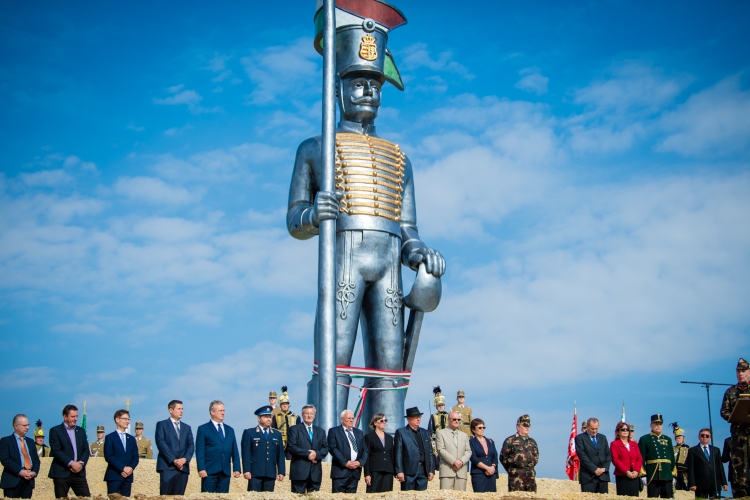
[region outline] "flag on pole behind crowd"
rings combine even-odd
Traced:
[[[571,480],[575,480],[580,469],[580,462],[576,452],[575,443],[575,439],[577,432],[577,412],[574,402],[574,414],[568,446],[568,451],[566,465],[566,474]]]
[[[625,410],[625,406],[624,401],[623,399],[622,407],[621,422],[626,422]]]
[[[81,427],[84,431],[85,433],[86,429],[86,401],[84,401],[83,409],[83,413]]]

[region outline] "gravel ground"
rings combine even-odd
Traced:
[[[440,490],[437,478],[429,483],[427,492],[403,492],[397,491],[392,493],[365,495],[364,479],[358,489],[359,493],[347,498],[366,497],[370,499],[403,500],[412,498],[422,500],[432,499],[443,500],[480,498],[485,499],[506,499],[530,497],[540,499],[602,500],[610,496],[615,497],[615,483],[610,484],[609,495],[582,494],[576,481],[537,478],[538,494],[518,492],[507,493],[507,475],[501,474],[497,484],[498,493],[473,494],[469,483],[467,492],[456,492]],[[244,478],[232,479],[229,494],[200,494],[200,481],[195,468],[195,460],[191,460],[191,477],[186,492],[186,498],[195,499],[210,497],[214,499],[236,499],[242,497],[253,499],[267,498],[272,499],[292,499],[299,500],[300,496],[290,493],[290,483],[286,480],[276,485],[276,491],[272,494],[247,493],[247,482]],[[135,479],[132,490],[133,496],[140,500],[158,499],[159,478],[154,460],[141,459],[134,473]],[[106,468],[106,463],[103,458],[90,458],[87,467],[87,477],[92,496],[106,497],[106,485],[102,479]],[[46,477],[52,458],[42,458],[41,469],[32,498],[39,500],[55,499],[52,480]],[[331,486],[328,474],[330,464],[324,463],[324,474],[321,492],[310,494],[308,498],[316,500],[329,499]],[[695,498],[691,492],[677,491],[675,500],[687,500]],[[641,496],[645,498],[645,490]]]

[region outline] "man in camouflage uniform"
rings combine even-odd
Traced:
[[[434,397],[434,405],[437,411],[437,413],[431,415],[427,430],[431,438],[434,453],[437,458],[436,439],[436,435],[437,431],[448,427],[448,412],[445,411],[445,398],[441,393],[441,388],[438,386],[433,389]],[[438,460],[435,465],[439,464]]]
[[[750,496],[750,486],[748,482],[748,441],[750,437],[750,424],[743,424],[731,423],[730,428],[731,445],[730,450],[730,472],[732,488],[732,494],[734,498]],[[731,414],[740,398],[745,399],[750,392],[748,385],[750,377],[750,364],[744,359],[740,357],[736,369],[737,384],[730,387],[725,392],[720,412],[723,419],[728,421]]]
[[[96,434],[97,438],[96,442],[90,443],[90,457],[104,457],[104,448],[105,426],[97,426]]]
[[[281,434],[284,448],[286,450],[288,439],[288,430],[298,422],[298,416],[289,411],[290,403],[287,391],[287,386],[282,386],[282,394],[279,400],[280,408],[278,412],[272,414],[271,427],[278,430]]]
[[[686,463],[689,449],[689,445],[685,444],[685,431],[677,425],[677,421],[670,424],[673,428],[673,433],[675,437],[675,441],[674,448],[677,472],[675,483],[675,490],[689,490],[688,484],[687,467]]]
[[[50,452],[50,448],[46,445],[44,443],[45,436],[41,420],[36,420],[36,427],[33,432],[38,455],[40,458],[47,457],[51,456]]]
[[[651,415],[651,432],[641,437],[638,444],[643,460],[641,474],[646,476],[647,484],[647,497],[652,498],[672,498],[673,494],[672,482],[677,473],[676,467],[675,454],[671,438],[662,434],[663,424],[662,414]]]
[[[518,418],[516,427],[517,433],[505,439],[500,454],[500,461],[508,475],[508,491],[522,491],[537,492],[535,477],[535,467],[539,459],[539,453],[536,441],[528,436],[530,427],[530,418],[527,414]]]
[[[135,438],[137,443],[138,449],[139,458],[153,459],[152,442],[147,438],[143,436],[144,426],[142,422],[136,422],[135,432],[136,432]]]
[[[470,428],[470,424],[473,418],[472,410],[471,407],[465,406],[465,394],[463,390],[459,390],[457,393],[457,404],[451,408],[451,412],[457,412],[461,414],[462,419],[459,429],[464,432],[470,437],[472,436]]]

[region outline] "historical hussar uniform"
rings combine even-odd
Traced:
[[[430,421],[428,423],[427,430],[432,440],[433,452],[437,457],[436,440],[436,435],[437,431],[448,427],[448,412],[445,411],[445,398],[441,393],[441,388],[438,386],[433,389],[434,397],[434,405],[437,411],[436,413],[431,415]]]
[[[471,407],[465,405],[461,403],[454,406],[451,409],[452,412],[457,412],[461,414],[461,421],[459,429],[464,432],[471,437],[472,435],[470,430],[470,426],[473,416]],[[457,398],[465,398],[465,394],[463,390],[459,390],[457,393]]]
[[[46,457],[50,457],[50,448],[44,444],[44,436],[45,436],[41,420],[36,420],[36,427],[33,432],[35,440],[38,456],[41,458]]]
[[[361,418],[367,423],[376,412],[385,414],[388,422],[386,432],[394,433],[403,419],[405,391],[417,341],[421,320],[406,324],[404,305],[420,314],[437,308],[441,290],[439,279],[445,269],[445,261],[439,253],[425,245],[418,234],[413,171],[410,161],[398,145],[378,136],[374,122],[381,102],[381,88],[386,80],[403,90],[403,83],[386,44],[392,30],[407,22],[402,13],[386,2],[367,1],[336,5],[336,69],[341,120],[337,126],[333,153],[335,166],[333,191],[324,183],[323,138],[319,136],[306,139],[298,148],[290,186],[286,226],[293,237],[304,240],[319,235],[320,221],[335,220],[335,303],[337,387],[337,415],[347,408],[352,378],[349,371],[360,323],[362,332],[365,367],[368,373],[363,386],[368,388]],[[419,273],[410,295],[403,294],[402,264]],[[321,8],[316,15],[315,49],[322,54],[324,12]],[[318,407],[318,381],[316,373],[308,386],[308,401]],[[315,362],[323,357],[316,343]]]
[[[152,441],[142,435],[143,430],[144,426],[142,422],[136,422],[136,435],[135,439],[137,443],[139,458],[153,459]],[[140,433],[138,432],[140,429]]]
[[[522,491],[537,492],[535,477],[535,467],[539,459],[539,453],[536,441],[529,436],[523,437],[518,432],[504,440],[500,453],[500,462],[508,474],[508,491]],[[517,420],[517,425],[530,427],[530,419],[529,415],[523,415]]]
[[[100,425],[99,427],[98,425],[96,430],[97,436],[97,440],[89,445],[90,449],[90,457],[104,457],[104,445],[105,427]]]
[[[681,444],[677,442],[680,437],[684,440],[685,433],[684,429],[680,428],[676,421],[670,424],[673,428],[673,433],[675,437],[674,449],[677,472],[677,475],[675,481],[675,489],[680,490],[689,490],[688,484],[687,467],[687,460],[689,445],[685,444],[683,440]]]
[[[289,411],[289,397],[287,391],[287,386],[282,386],[282,394],[279,400],[279,404],[280,410],[274,414],[272,414],[272,428],[276,429],[281,433],[284,449],[286,449],[288,438],[288,432],[291,427],[297,424],[298,420],[298,416]]]
[[[638,444],[643,460],[641,474],[645,476],[647,481],[648,497],[672,498],[672,480],[677,474],[675,454],[671,438],[663,434],[657,434],[652,432],[641,437]],[[660,413],[651,416],[651,424],[663,424],[663,419]]]
[[[748,461],[750,454],[749,442],[750,438],[750,424],[746,423],[741,424],[731,423],[730,428],[731,443],[730,448],[730,472],[732,488],[732,494],[734,498],[750,496],[750,484],[748,484]],[[724,395],[720,412],[723,419],[728,421],[739,399],[750,398],[750,388],[746,382],[734,385],[727,389]],[[736,368],[737,372],[742,372],[750,369],[748,362],[740,357]]]

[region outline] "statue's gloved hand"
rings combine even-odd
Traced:
[[[418,269],[419,264],[424,263],[426,272],[431,273],[434,277],[439,278],[445,273],[446,265],[445,260],[441,254],[438,251],[431,248],[426,248],[415,248],[408,257],[409,268]]]
[[[332,193],[332,192],[319,191],[316,195],[313,207],[313,211],[311,215],[311,219],[315,227],[319,227],[320,221],[327,220],[336,219],[339,212],[339,203],[343,196],[343,192],[337,191]]]

